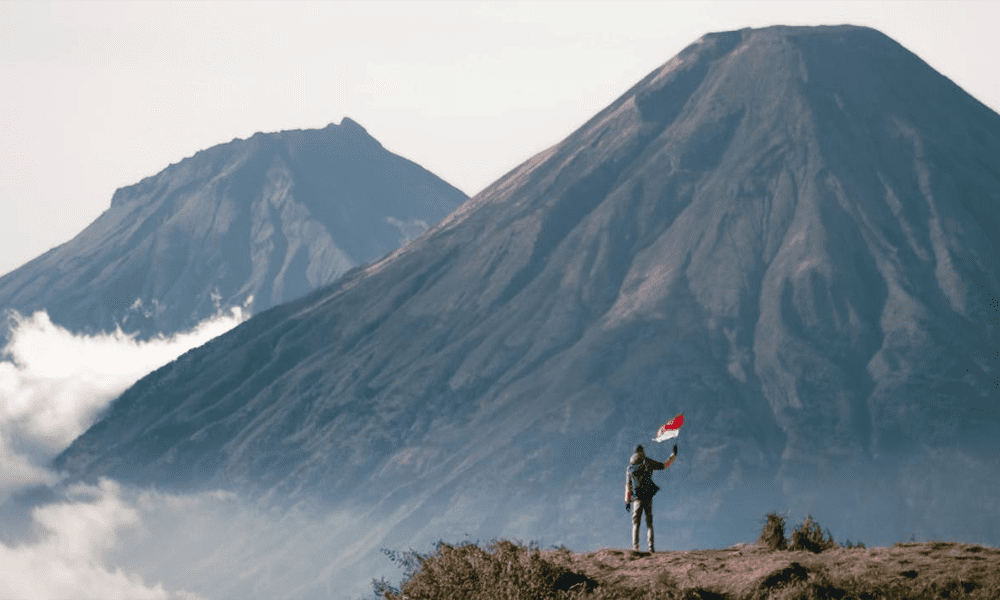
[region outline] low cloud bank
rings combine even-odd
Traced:
[[[399,578],[399,570],[387,560],[374,565],[345,540],[362,539],[376,524],[353,513],[301,504],[290,509],[279,509],[241,498],[230,492],[216,491],[193,494],[171,494],[101,479],[98,485],[73,484],[58,492],[58,500],[34,507],[25,518],[33,535],[17,543],[0,543],[0,599],[13,600],[48,598],[119,600],[237,600],[264,598],[271,600],[353,600],[372,596],[371,580],[376,577]]]
[[[44,598],[94,600],[218,600],[243,598],[348,600],[371,596],[370,578],[384,576],[398,579],[398,569],[387,560],[381,565],[366,564],[357,548],[343,541],[364,539],[376,525],[374,517],[301,505],[282,511],[223,492],[176,495],[102,479],[98,485],[62,482],[48,467],[52,459],[93,423],[110,402],[144,375],[232,328],[247,318],[237,307],[204,322],[188,333],[142,341],[120,331],[96,336],[77,335],[51,322],[47,314],[13,315],[10,341],[0,354],[9,358],[0,365],[0,526],[0,599],[17,600]]]
[[[55,476],[45,468],[55,456],[86,430],[109,403],[140,378],[188,351],[233,328],[245,319],[242,309],[236,307],[201,323],[194,330],[169,337],[140,341],[121,331],[93,336],[76,334],[52,323],[46,312],[37,312],[29,317],[13,314],[10,341],[3,351],[11,360],[0,362],[0,469],[5,475],[0,481],[0,503],[19,491],[37,485],[50,485],[56,481]]]
[[[122,331],[94,336],[75,334],[53,323],[44,311],[27,317],[12,313],[10,341],[1,354],[10,359],[0,362],[0,493],[0,514],[2,521],[0,552],[0,596],[6,599],[32,598],[173,599],[190,600],[201,597],[180,591],[170,593],[160,585],[148,586],[139,577],[108,565],[105,558],[116,546],[121,532],[140,525],[139,509],[121,498],[115,483],[104,480],[99,487],[71,486],[57,494],[61,501],[32,507],[16,497],[20,494],[36,492],[58,483],[58,476],[47,468],[53,458],[92,424],[101,411],[116,397],[144,375],[234,327],[246,318],[239,307],[203,322],[193,330],[171,337],[140,341]]]
[[[75,485],[67,489],[64,501],[37,507],[31,513],[36,538],[32,542],[13,546],[0,544],[0,562],[5,566],[0,572],[0,596],[10,600],[49,598],[112,600],[201,600],[202,596],[181,590],[167,591],[161,583],[149,585],[138,575],[108,566],[104,557],[115,548],[122,530],[138,527],[141,523],[139,513],[135,507],[123,501],[116,484],[104,479],[98,487]]]

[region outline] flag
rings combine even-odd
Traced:
[[[672,438],[676,438],[679,434],[679,430],[683,424],[683,412],[670,420],[662,426],[658,430],[654,441],[662,442]]]

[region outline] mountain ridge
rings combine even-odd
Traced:
[[[346,117],[340,125],[331,124],[320,130],[296,130],[252,136],[202,150],[135,184],[117,189],[107,210],[77,236],[0,278],[0,304],[23,313],[46,309],[55,323],[86,332],[108,331],[118,327],[145,337],[181,331],[231,305],[259,311],[329,282],[356,265],[373,260],[418,235],[466,199],[465,195],[413,162],[390,153],[360,125]]]

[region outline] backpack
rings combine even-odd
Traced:
[[[636,464],[630,464],[628,468],[628,472],[632,482],[633,493],[634,497],[641,500],[650,499],[661,489],[652,480],[652,471],[647,467],[645,459]]]

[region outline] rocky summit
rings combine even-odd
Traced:
[[[331,535],[329,556],[341,578],[377,557],[378,547],[423,547],[438,539],[510,537],[586,549],[629,545],[629,518],[623,511],[624,468],[637,442],[662,461],[671,450],[650,440],[659,425],[684,410],[677,463],[654,477],[662,489],[654,501],[659,549],[720,547],[754,538],[769,510],[813,512],[837,535],[880,545],[916,536],[997,544],[1000,489],[998,343],[1000,185],[1000,117],[887,36],[865,27],[837,26],[750,29],[706,35],[651,73],[559,144],[532,157],[456,210],[423,237],[329,286],[265,312],[138,382],[56,460],[57,467],[81,478],[103,476],[184,488],[216,486],[252,490],[274,499],[318,498],[357,519]]]
[[[143,338],[182,331],[230,306],[244,306],[254,313],[295,298],[332,281],[353,267],[379,258],[422,233],[467,199],[463,193],[416,164],[389,152],[358,123],[348,118],[319,130],[294,130],[253,136],[203,150],[134,185],[116,190],[108,209],[76,237],[0,278],[0,307],[25,314],[47,309],[52,321],[71,330],[92,333],[120,328]]]

